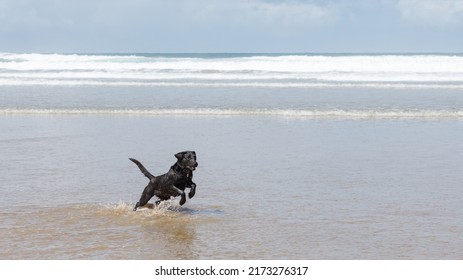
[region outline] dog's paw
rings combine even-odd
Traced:
[[[137,211],[137,210],[140,205],[140,204],[138,201],[133,209],[133,211]]]
[[[190,199],[195,195],[196,185],[195,183],[191,182],[190,187],[191,188],[189,193],[188,195]]]
[[[193,192],[192,190],[190,193],[189,191],[188,197],[191,199],[195,194],[194,190]]]
[[[186,196],[184,195],[183,194],[179,203],[181,205],[183,205],[186,201]]]

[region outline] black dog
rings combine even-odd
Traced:
[[[155,195],[160,199],[155,202],[157,206],[161,201],[168,200],[172,197],[181,196],[180,205],[183,205],[186,201],[185,189],[190,188],[191,189],[188,195],[190,199],[195,195],[196,185],[192,180],[193,172],[199,164],[196,161],[196,153],[193,151],[186,151],[175,154],[177,162],[171,167],[167,173],[156,177],[146,170],[146,169],[140,162],[132,158],[128,158],[137,165],[143,174],[150,180],[149,184],[145,187],[140,199],[136,204],[133,210],[136,211],[138,207],[146,205],[149,200]]]

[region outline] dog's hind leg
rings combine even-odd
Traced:
[[[149,185],[148,185],[143,192],[140,198],[139,202],[137,202],[133,210],[134,211],[136,211],[138,207],[140,207],[146,205],[150,199],[154,196],[154,193],[152,187]]]

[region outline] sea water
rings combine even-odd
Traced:
[[[456,54],[330,54],[28,54],[0,53],[0,248],[0,259],[461,259],[463,250],[463,69],[463,56]],[[198,185],[196,195],[181,207],[178,198],[135,212],[131,211],[148,181],[128,158],[137,158],[154,175],[164,174],[175,161],[174,154],[184,150],[196,150],[199,165],[192,178]]]

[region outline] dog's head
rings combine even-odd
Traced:
[[[191,171],[195,170],[198,165],[197,161],[196,160],[196,153],[193,151],[183,151],[185,152],[180,152],[174,155],[177,159],[177,162],[180,167],[191,170]]]

